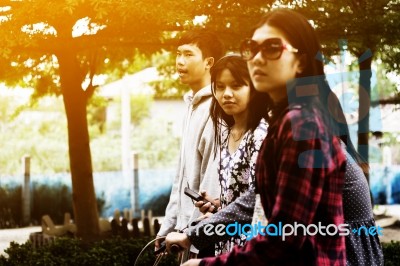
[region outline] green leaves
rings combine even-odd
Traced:
[[[93,266],[116,265],[133,265],[140,251],[151,239],[147,238],[139,239],[132,239],[112,238],[90,243],[85,243],[78,239],[68,238],[57,238],[54,242],[37,249],[33,249],[32,244],[29,242],[20,245],[16,243],[12,242],[6,252],[10,257],[0,256],[0,266],[5,265],[50,265],[65,266],[74,265],[79,266],[88,265]],[[152,254],[152,248],[148,247],[148,252],[144,252],[138,261],[138,265],[153,265],[155,258]],[[175,256],[170,255],[163,257],[159,266],[173,265],[177,265],[177,260]]]

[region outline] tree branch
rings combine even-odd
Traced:
[[[400,104],[400,95],[394,97],[393,98],[377,100],[378,101],[371,101],[371,106],[374,107],[380,105],[395,105]]]
[[[93,85],[93,79],[96,71],[97,61],[97,50],[95,50],[92,54],[89,63],[89,77],[90,81],[85,91],[88,99],[92,96],[95,90],[96,86]]]

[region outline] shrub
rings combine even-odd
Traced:
[[[400,259],[400,241],[396,241],[396,242],[392,240],[390,243],[382,243],[383,250],[384,256],[385,265],[388,266],[392,266],[399,265]]]
[[[53,185],[51,186],[34,183],[32,191],[32,207],[31,218],[35,221],[41,221],[41,217],[45,214],[47,214],[51,217],[54,222],[58,224],[63,222],[64,214],[66,212],[73,214],[71,190],[68,186],[61,184]]]
[[[143,209],[146,210],[152,210],[153,215],[156,216],[163,216],[165,215],[165,211],[168,204],[170,195],[171,193],[171,189],[170,189],[166,191],[165,191],[161,194],[151,199],[143,204]]]
[[[5,256],[0,256],[0,266],[7,265],[13,266],[34,265],[43,265],[50,266],[55,265],[59,266],[68,265],[86,265],[90,266],[121,265],[133,265],[138,255],[142,249],[150,239],[146,238],[140,239],[124,239],[117,237],[87,244],[77,239],[71,238],[57,238],[53,243],[34,249],[29,241],[23,244],[11,243],[10,247],[4,251],[9,255],[7,259]],[[155,257],[152,253],[152,247],[148,247],[144,253],[139,257],[138,265],[154,265]],[[177,261],[176,257],[171,255],[163,258],[159,265],[177,265]]]
[[[4,251],[8,254],[8,258],[0,254],[0,266],[7,265],[13,266],[36,265],[43,265],[50,266],[55,265],[59,266],[70,265],[85,266],[126,265],[133,265],[139,253],[151,239],[149,238],[142,238],[138,239],[132,238],[123,238],[117,237],[91,243],[87,244],[75,238],[65,238],[59,237],[53,243],[34,249],[30,241],[23,244],[19,244],[12,242],[9,247]],[[400,241],[395,242],[383,243],[383,251],[386,266],[390,266],[397,265],[400,260]],[[140,257],[137,265],[153,265],[155,258],[152,252],[152,245],[150,245]],[[164,257],[159,265],[165,266],[170,265],[177,265],[177,260],[175,256],[169,255]]]
[[[41,221],[41,217],[47,213],[55,223],[63,223],[65,211],[73,215],[72,200],[72,191],[67,185],[61,184],[48,185],[33,183],[32,187],[31,216],[31,221],[33,224],[37,224]],[[22,216],[21,212],[22,208],[22,190],[21,186],[7,186],[3,187],[0,187],[0,228],[10,228],[22,226]],[[105,204],[104,193],[99,197],[97,199],[97,206],[100,214],[104,210]]]
[[[20,225],[22,216],[21,212],[22,206],[22,190],[21,186],[17,187],[7,186],[3,187],[0,187],[0,228],[12,228]]]

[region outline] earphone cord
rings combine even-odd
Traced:
[[[159,236],[154,239],[148,242],[144,248],[141,251],[137,257],[135,261],[134,266],[136,266],[136,264],[139,258],[146,249],[146,248],[157,240],[161,239],[165,239],[167,237],[165,236]],[[164,256],[164,252],[163,252],[158,255],[157,254],[157,258],[153,266],[159,265],[158,264],[163,256]],[[186,227],[178,231],[181,233],[182,233],[187,229],[189,225],[186,226]]]
[[[136,266],[137,262],[139,258],[142,254],[147,248],[148,246],[152,244],[156,241],[160,239],[164,239],[167,237],[165,236],[159,236],[161,237],[156,237],[156,238],[148,242],[146,245],[141,251],[137,257],[135,261],[134,266]],[[152,266],[156,266],[159,262],[161,259],[163,255],[163,253],[159,254],[161,255],[158,255],[154,265]]]
[[[135,261],[134,266],[136,266],[136,264],[139,258],[146,249],[146,248],[157,240],[161,239],[165,239],[167,237],[165,236],[159,236],[154,239],[148,242],[144,248],[141,251],[137,257]],[[164,254],[164,252],[163,252],[158,255],[156,260],[153,266],[157,266],[161,259]],[[189,228],[189,224],[187,226],[182,229],[181,229],[177,232],[181,233],[184,233],[185,230]],[[201,220],[198,219],[190,223],[191,224],[195,223],[196,224],[200,222]],[[177,247],[179,248],[178,244]]]

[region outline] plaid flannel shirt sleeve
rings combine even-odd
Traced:
[[[279,139],[275,140],[280,147],[281,152],[276,161],[278,162],[277,175],[275,180],[273,193],[273,199],[268,202],[269,210],[265,209],[266,200],[264,195],[263,205],[266,212],[269,224],[288,224],[301,223],[307,225],[314,222],[317,209],[328,208],[332,211],[340,209],[332,222],[341,222],[343,217],[341,211],[341,190],[343,183],[342,178],[328,178],[331,173],[344,165],[344,157],[340,150],[340,142],[320,138],[321,124],[291,117],[284,120],[280,127]],[[245,244],[244,248],[236,247],[230,252],[214,258],[204,258],[199,265],[264,265],[276,263],[295,251],[301,251],[308,236],[299,235],[295,236],[287,236],[284,242],[280,236],[259,235]],[[272,156],[271,151],[265,149],[266,145],[262,146],[257,164],[257,175],[267,177],[264,160]],[[269,188],[265,188],[265,182],[257,185],[261,188],[260,194],[266,193]],[[343,249],[343,246],[338,246],[334,243],[327,243],[333,249]],[[327,258],[317,258],[318,262],[323,262]],[[312,152],[323,149],[321,154]],[[267,142],[272,140],[266,138]]]

